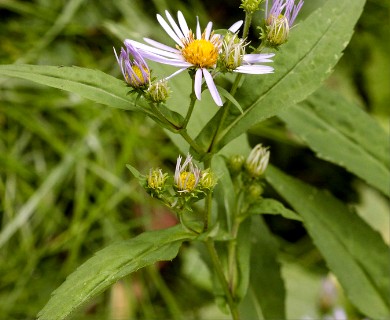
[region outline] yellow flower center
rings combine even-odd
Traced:
[[[196,180],[195,175],[191,172],[182,172],[180,175],[180,182],[178,187],[182,190],[189,191],[190,191],[194,190],[196,182]]]
[[[135,75],[131,74],[133,75],[126,74],[126,80],[131,86],[138,87],[146,84],[149,80],[149,72],[147,68],[145,66],[143,69],[147,76],[144,79],[144,76],[141,70],[138,66],[134,65],[131,68]]]
[[[190,39],[183,49],[181,51],[183,56],[186,61],[198,67],[203,68],[208,68],[212,67],[216,64],[218,57],[219,48],[218,43],[219,45],[219,39],[215,38],[214,37],[214,41],[203,39],[193,39],[190,34]]]

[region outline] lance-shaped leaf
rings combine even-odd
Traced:
[[[51,320],[64,319],[85,303],[106,289],[120,279],[139,269],[152,264],[158,261],[164,261],[171,260],[176,256],[183,241],[195,238],[195,236],[183,230],[182,226],[176,226],[171,228],[157,231],[146,232],[132,239],[111,245],[100,251],[71,274],[61,286],[54,291],[53,295],[47,304],[39,313],[38,318],[42,320],[46,319]]]
[[[285,308],[285,288],[281,273],[280,264],[277,259],[278,249],[277,243],[261,217],[259,216],[253,216],[248,219],[252,220],[251,234],[252,240],[252,248],[250,260],[250,290],[252,294],[251,298],[255,300],[254,304],[260,307],[264,319],[286,319]],[[247,311],[242,310],[243,314]]]
[[[389,138],[385,131],[365,112],[339,95],[323,89],[310,96],[307,100],[280,113],[279,117],[286,122],[287,126],[308,144],[310,148],[316,152],[319,157],[344,167],[387,195],[390,191],[390,149]]]
[[[248,75],[235,96],[236,100],[240,102],[243,114],[231,106],[222,131],[218,134],[217,141],[213,141],[215,128],[217,128],[223,113],[223,108],[214,116],[199,135],[197,141],[203,146],[204,150],[209,150],[212,143],[217,144],[217,149],[221,148],[230,141],[244,132],[253,125],[265,119],[275,115],[282,110],[303,100],[318,88],[324,79],[326,79],[341,56],[353,33],[353,28],[361,13],[365,0],[331,0],[324,2],[323,6],[308,17],[305,21],[300,23],[291,31],[288,43],[282,46],[280,51],[276,53],[274,60],[275,73],[270,75]]]
[[[313,240],[325,259],[330,269],[337,277],[350,300],[361,312],[375,319],[386,319],[390,317],[390,277],[389,272],[390,268],[389,249],[384,242],[379,233],[375,231],[345,205],[330,194],[319,190],[287,175],[270,165],[266,172],[266,179],[281,196],[285,198],[303,219],[304,224]]]
[[[137,110],[147,114],[158,122],[163,126],[168,128],[166,124],[162,123],[156,115],[156,112],[149,108],[145,101],[138,99],[136,94],[129,95],[130,88],[126,86],[125,82],[100,71],[86,68],[75,67],[57,66],[25,65],[0,65],[0,75],[14,77],[29,80],[41,84],[78,94],[83,97],[104,105],[116,108],[128,110]],[[160,104],[158,108],[159,112],[165,116],[174,126],[179,127],[184,118],[181,115],[168,109],[165,105]]]

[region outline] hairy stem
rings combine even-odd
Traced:
[[[238,310],[237,305],[234,300],[225,276],[223,270],[223,269],[213,242],[210,238],[205,242],[215,271],[224,292],[226,297],[229,308],[230,309],[233,320],[239,320],[239,314]]]

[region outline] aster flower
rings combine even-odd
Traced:
[[[157,20],[170,37],[175,41],[177,47],[173,48],[148,38],[143,39],[150,45],[143,44],[129,39],[125,40],[125,43],[129,43],[140,50],[143,57],[157,62],[174,66],[181,68],[169,77],[170,78],[187,69],[195,69],[194,91],[198,100],[201,100],[202,83],[204,79],[213,99],[217,105],[222,106],[223,104],[213,79],[216,69],[219,56],[222,50],[223,43],[223,39],[222,35],[216,34],[212,31],[212,22],[209,22],[202,33],[198,19],[195,34],[190,30],[182,13],[178,10],[178,25],[167,10],[166,12],[167,22],[161,15],[157,15]],[[264,55],[244,55],[240,49],[231,49],[236,51],[243,56],[238,59],[236,68],[231,71],[245,73],[254,73],[259,74],[272,72],[274,68],[268,67],[259,68],[251,64],[262,62],[270,62],[269,58],[273,56],[272,54]],[[238,31],[242,24],[242,21],[238,21],[229,28],[229,32],[234,33]]]
[[[270,46],[277,47],[286,42],[288,38],[289,31],[292,27],[295,20],[305,1],[301,0],[295,6],[295,0],[274,0],[273,4],[269,12],[268,9],[268,0],[267,0],[265,7],[265,18],[266,32],[263,32],[263,36],[269,44]]]
[[[192,161],[192,157],[189,153],[182,165],[182,157],[180,156],[178,157],[175,171],[174,180],[176,188],[179,193],[186,193],[194,191],[198,184],[201,177],[201,171]]]
[[[119,57],[114,47],[114,51],[116,58],[126,82],[134,88],[139,88],[148,85],[150,80],[150,72],[149,68],[147,64],[141,55],[134,46],[131,45],[131,43],[125,43],[126,51],[122,46]]]

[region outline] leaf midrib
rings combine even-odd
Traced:
[[[246,109],[245,109],[243,114],[241,114],[232,121],[223,131],[223,133],[218,141],[218,142],[223,141],[225,137],[239,121],[245,117],[260,101],[265,99],[269,92],[279,85],[293,70],[303,62],[305,58],[315,50],[318,45],[323,39],[327,33],[330,28],[340,19],[340,14],[337,19],[333,20],[325,30],[326,30],[321,36],[315,43],[310,50],[305,53],[289,70],[268,89],[258,98]],[[347,5],[345,3],[344,7]],[[284,106],[287,107],[289,106]]]

